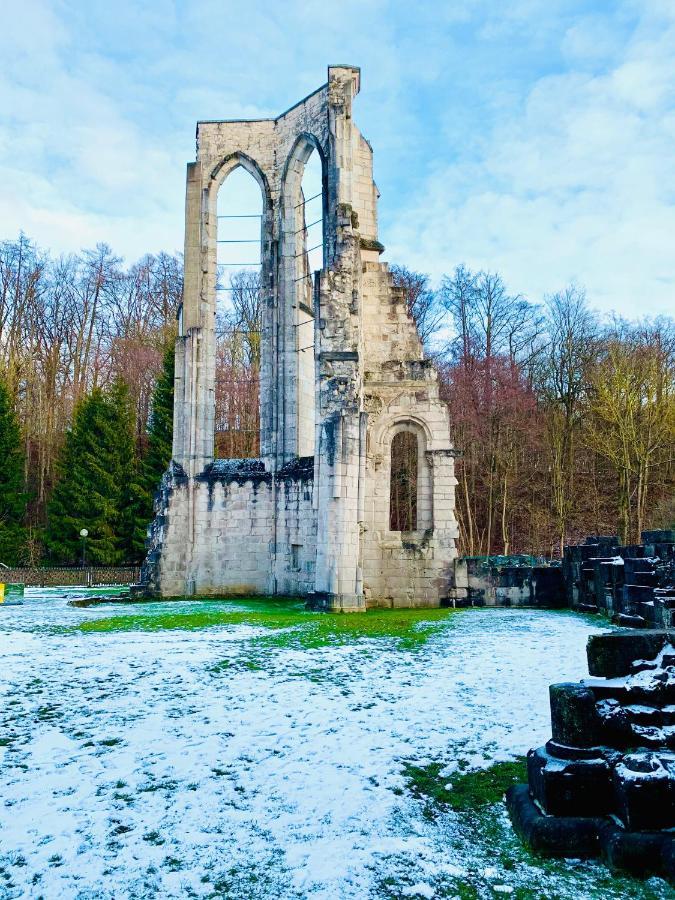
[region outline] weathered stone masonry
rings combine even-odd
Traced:
[[[372,150],[352,121],[352,102],[360,86],[360,70],[349,66],[331,66],[326,84],[282,115],[272,120],[199,122],[197,128],[197,158],[187,172],[184,295],[177,338],[173,459],[159,492],[144,573],[147,589],[164,596],[272,593],[308,596],[321,608],[359,610],[371,606],[436,606],[448,595],[457,529],[454,513],[454,453],[450,443],[447,407],[439,400],[436,371],[424,354],[401,291],[393,286],[377,234],[377,190],[372,177]],[[217,192],[227,176],[240,165],[256,179],[263,197],[262,250],[263,321],[261,372],[261,459],[252,460],[214,460]],[[416,521],[409,532],[390,531],[391,440],[401,431],[411,432],[417,440]],[[305,162],[314,149],[320,154],[323,170],[324,268],[310,277],[307,267],[301,185]],[[313,345],[308,353],[303,343],[313,331]]]

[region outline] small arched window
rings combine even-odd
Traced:
[[[418,466],[418,442],[417,435],[410,431],[400,431],[394,435],[391,445],[390,506],[390,530],[404,532],[414,531],[417,527]]]

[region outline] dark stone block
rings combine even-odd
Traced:
[[[638,585],[644,588],[654,588],[659,586],[659,576],[657,572],[653,571],[636,571],[630,574],[630,584]]]
[[[565,588],[562,568],[555,566],[535,566],[532,570],[532,601],[536,606],[549,607],[562,607],[566,605]]]
[[[531,750],[528,755],[528,779],[532,795],[547,814],[557,816],[603,816],[611,811],[613,797],[610,766],[600,755],[590,759],[564,760],[550,755],[545,748],[541,747],[536,750]]]
[[[622,684],[615,684],[610,681],[605,681],[598,679],[597,681],[589,680],[583,680],[582,683],[592,691],[597,701],[608,699],[615,699],[623,703],[627,703],[631,702],[627,695],[625,686]],[[633,702],[638,702],[636,698]]]
[[[588,748],[572,747],[549,740],[544,747],[549,755],[558,759],[569,760],[575,760],[592,759],[597,758],[598,752],[598,748],[594,747]],[[603,750],[607,748],[599,748]]]
[[[646,558],[635,558],[629,557],[624,559],[624,574],[626,583],[639,583],[634,580],[636,573],[653,573],[655,570],[655,564],[653,560]]]
[[[601,742],[614,748],[623,748],[629,746],[634,737],[633,730],[633,724],[627,711],[618,699],[614,698],[600,699],[596,704],[596,710],[600,720]]]
[[[235,483],[241,487],[248,482],[254,484],[271,483],[273,474],[266,470],[264,460],[256,458],[249,459],[217,459],[205,468],[204,472],[195,477],[200,481],[210,483],[221,481],[226,484]]]
[[[663,709],[641,705],[633,706],[629,705],[624,707],[626,713],[631,724],[646,726],[658,726],[671,725],[675,724],[675,708],[671,707],[667,707]]]
[[[633,559],[637,560],[645,557],[645,547],[642,545],[628,545],[617,548],[618,552],[624,559]]]
[[[534,853],[551,857],[586,858],[601,856],[609,867],[627,872],[638,877],[658,876],[675,885],[675,836],[668,832],[625,832],[608,819],[576,817],[549,817],[542,814],[530,797],[526,785],[516,785],[508,789],[506,796],[507,807],[515,829],[527,847]]]
[[[628,688],[621,684],[585,681],[584,683],[592,692],[598,701],[610,699],[615,699],[625,706],[642,705],[660,708],[673,705],[675,701],[675,684],[660,681],[655,677],[651,683],[637,684],[632,685]]]
[[[637,659],[651,660],[657,656],[667,641],[675,638],[675,633],[667,630],[649,630],[635,631],[627,629],[604,634],[592,635],[588,638],[587,649],[588,668],[591,675],[609,678],[621,677],[631,674],[633,661]]]
[[[636,724],[631,726],[631,730],[633,735],[632,745],[635,747],[642,747],[653,750],[663,750],[668,748],[667,734],[663,729],[658,726],[652,725],[640,725]]]
[[[623,598],[625,604],[638,603],[646,603],[652,601],[654,596],[654,587],[637,584],[625,584],[623,588]]]
[[[585,541],[586,545],[598,545],[604,548],[608,546],[614,547],[620,543],[618,535],[604,536],[597,535],[595,536],[588,536]]]
[[[555,742],[572,747],[594,747],[600,742],[599,717],[596,710],[594,693],[588,687],[578,683],[551,684],[549,688],[552,729],[552,737]]]
[[[655,876],[668,880],[671,884],[675,883],[675,838],[673,834],[653,832],[627,832],[608,826],[601,834],[600,840],[603,859],[610,868],[626,871],[635,876],[643,878]]]
[[[532,801],[527,785],[516,785],[509,788],[506,793],[506,802],[515,830],[531,851],[544,856],[586,858],[598,856],[600,852],[599,836],[605,820],[585,817],[564,817],[544,816]]]
[[[616,813],[627,829],[633,831],[665,829],[675,827],[675,777],[668,767],[663,763],[657,754],[645,752],[627,755],[614,769],[613,780]]]

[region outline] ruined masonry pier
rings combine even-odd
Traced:
[[[197,157],[187,171],[184,291],[176,349],[173,459],[160,487],[143,576],[144,589],[155,596],[275,594],[305,596],[319,608],[355,611],[371,606],[438,606],[449,593],[456,538],[454,457],[446,405],[440,400],[435,369],[425,356],[402,290],[394,286],[377,236],[377,189],[372,176],[372,149],[353,123],[352,104],[360,86],[360,69],[344,65],[328,67],[328,82],[276,119],[198,122]],[[234,460],[214,459],[218,190],[238,166],[252,174],[262,193],[261,274],[263,315],[260,384],[260,459]],[[313,150],[320,156],[323,175],[324,260],[321,271],[309,273],[301,182],[305,164]],[[411,447],[411,513],[400,531],[393,527],[390,506],[391,459],[395,443],[405,439]],[[314,336],[300,347],[297,333]]]

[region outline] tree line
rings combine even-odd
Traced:
[[[171,424],[162,408],[169,376],[172,408],[175,315],[182,291],[182,258],[166,254],[148,255],[129,267],[104,243],[78,254],[53,257],[22,235],[16,240],[0,242],[0,448],[4,450],[0,464],[0,562],[5,564],[74,563],[80,559],[79,531],[86,527],[91,562],[135,562],[143,557],[144,524],[152,517],[152,494],[171,454]]]
[[[427,275],[392,265],[395,283],[402,287],[427,352],[437,362],[443,399],[449,404],[453,441],[460,454],[457,463],[460,552],[470,555],[525,552],[557,557],[564,545],[594,533],[618,533],[625,542],[636,542],[644,528],[671,526],[675,517],[675,324],[668,318],[634,321],[600,318],[579,286],[572,285],[535,303],[510,292],[499,274],[458,267],[434,291]],[[140,561],[146,526],[152,515],[152,495],[171,456],[174,321],[182,290],[182,258],[178,255],[149,255],[128,267],[106,246],[55,259],[23,236],[0,245],[0,563],[77,563],[80,551],[79,530],[87,528],[91,562]],[[259,454],[259,387],[261,308],[259,274],[234,272],[217,313],[216,454],[235,458]]]
[[[458,509],[462,551],[469,555],[521,552],[558,556],[565,544],[581,541],[589,534],[618,534],[624,543],[639,543],[642,529],[672,526],[675,519],[675,323],[669,317],[629,322],[616,317],[604,322],[591,308],[583,290],[573,284],[535,304],[509,292],[499,274],[472,272],[461,266],[444,280],[431,305],[444,311],[442,324],[450,330],[447,340],[440,333],[436,354],[441,373],[443,395],[449,404],[454,442],[462,454],[458,470]]]

